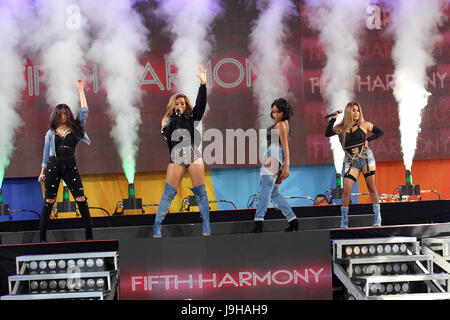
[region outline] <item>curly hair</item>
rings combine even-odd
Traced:
[[[61,118],[62,110],[66,111],[67,119],[67,125],[70,129],[76,138],[83,138],[84,134],[84,129],[79,120],[75,119],[71,110],[69,106],[65,104],[58,104],[55,108],[52,114],[49,126],[51,130],[56,130],[60,122]]]
[[[165,115],[166,116],[172,116],[175,112],[175,104],[177,99],[181,98],[185,99],[186,107],[185,111],[183,115],[185,118],[189,118],[192,112],[193,108],[191,103],[189,99],[185,94],[180,93],[176,93],[171,96],[167,105],[167,111]]]
[[[293,109],[289,103],[283,98],[278,98],[280,99],[276,99],[271,105],[271,109],[274,105],[275,106],[281,111],[279,112],[283,112],[283,116],[282,121],[287,120],[288,120],[292,117],[293,113]],[[273,112],[270,112],[270,116],[273,120],[274,119],[272,113]]]

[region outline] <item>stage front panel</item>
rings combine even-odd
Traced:
[[[304,231],[294,233],[270,232],[259,234],[247,234],[219,235],[211,237],[192,237],[157,239],[120,240],[120,299],[233,299],[303,299],[332,299],[330,247],[328,231]]]

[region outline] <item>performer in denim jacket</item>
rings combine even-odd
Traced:
[[[202,220],[202,235],[206,236],[211,235],[209,217],[209,203],[204,181],[204,173],[205,171],[204,162],[198,147],[200,139],[194,139],[201,134],[195,129],[196,122],[201,120],[205,112],[207,101],[206,76],[206,71],[201,66],[197,75],[201,81],[196,100],[195,107],[192,106],[187,96],[179,93],[172,95],[167,106],[167,111],[161,123],[162,128],[161,132],[167,141],[170,155],[170,159],[166,175],[166,180],[163,193],[158,208],[155,218],[153,233],[154,238],[161,238],[161,225],[169,208],[171,203],[175,196],[180,182],[184,175],[186,170],[188,170],[193,186],[191,189],[197,200]]]
[[[61,179],[65,182],[76,201],[77,205],[85,224],[86,230],[86,239],[89,240],[93,239],[92,228],[92,222],[80,175],[78,171],[74,155],[76,146],[80,140],[90,145],[90,140],[84,129],[88,113],[88,108],[86,98],[84,92],[84,81],[78,80],[77,86],[80,98],[81,108],[75,120],[70,108],[65,104],[60,104],[56,106],[52,114],[49,129],[45,136],[45,141],[43,153],[42,169],[39,177],[39,181],[45,181],[45,190],[44,203],[41,215],[39,230],[40,230],[40,241],[45,243],[48,222],[53,207],[56,200],[59,184]]]
[[[281,98],[274,101],[271,106],[271,118],[275,120],[275,124],[267,129],[267,144],[268,144],[263,166],[261,167],[260,190],[260,195],[254,220],[255,225],[252,232],[258,233],[263,231],[263,223],[265,214],[271,200],[276,204],[288,221],[289,225],[285,231],[297,231],[299,227],[297,217],[287,202],[279,191],[282,180],[289,177],[290,156],[288,140],[290,127],[289,120],[293,113],[293,109],[285,99]]]

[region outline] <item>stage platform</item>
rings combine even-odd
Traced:
[[[1,222],[0,229],[2,260],[0,264],[0,292],[4,295],[8,293],[7,280],[15,271],[14,259],[24,255],[111,251],[120,256],[120,290],[110,298],[119,299],[299,299],[335,299],[335,279],[332,267],[332,241],[342,239],[357,239],[399,237],[413,237],[420,241],[425,238],[450,236],[450,200],[395,203],[381,204],[383,227],[372,227],[373,217],[371,204],[350,205],[349,229],[340,229],[340,206],[292,207],[300,222],[300,232],[282,232],[288,224],[279,210],[272,208],[267,211],[263,234],[251,234],[255,209],[218,211],[210,212],[212,236],[201,237],[201,222],[198,212],[169,213],[162,228],[163,239],[152,239],[154,214],[94,217],[94,241],[84,241],[84,231],[81,227],[81,219],[60,219],[52,221],[48,235],[48,243],[39,243],[38,220]]]
[[[393,228],[384,228],[390,226],[442,223],[450,222],[450,200],[435,200],[429,201],[386,203],[381,204],[382,223],[383,227],[377,232],[382,233]],[[152,231],[155,215],[151,214],[125,215],[93,217],[94,231],[94,238],[99,240],[108,239],[120,239],[147,238],[152,236]],[[331,205],[327,206],[313,206],[291,207],[300,220],[300,230],[331,230],[338,229],[340,225],[340,205]],[[246,233],[251,231],[253,227],[253,220],[256,209],[240,209],[234,210],[210,211],[211,230],[213,235],[224,234]],[[25,220],[23,221],[10,221],[0,222],[0,244],[19,244],[39,242],[38,232],[39,220]],[[201,231],[201,220],[198,212],[184,212],[180,213],[168,213],[164,221],[162,228],[163,237],[182,237],[199,235]],[[48,241],[77,241],[84,240],[84,231],[81,227],[81,218],[69,218],[67,219],[52,219],[49,225]],[[373,223],[372,204],[356,204],[350,205],[349,222],[349,228],[362,227],[371,227]],[[265,232],[282,231],[286,228],[287,223],[278,208],[269,208],[266,214],[264,228]],[[334,234],[349,234],[344,230],[338,231]]]

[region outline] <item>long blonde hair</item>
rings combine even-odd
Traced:
[[[169,117],[173,115],[175,111],[175,104],[177,99],[180,98],[184,98],[186,104],[186,108],[184,113],[182,114],[187,118],[189,118],[192,112],[193,108],[191,103],[189,99],[185,94],[180,93],[176,93],[171,96],[167,105],[167,111],[165,115],[165,116],[169,116]]]
[[[333,128],[335,132],[339,135],[339,138],[342,144],[345,143],[345,139],[346,131],[352,127],[353,126],[352,111],[353,106],[355,105],[357,106],[359,110],[360,116],[357,123],[360,126],[365,122],[360,104],[356,102],[352,101],[347,104],[344,111],[344,115],[342,121]]]

